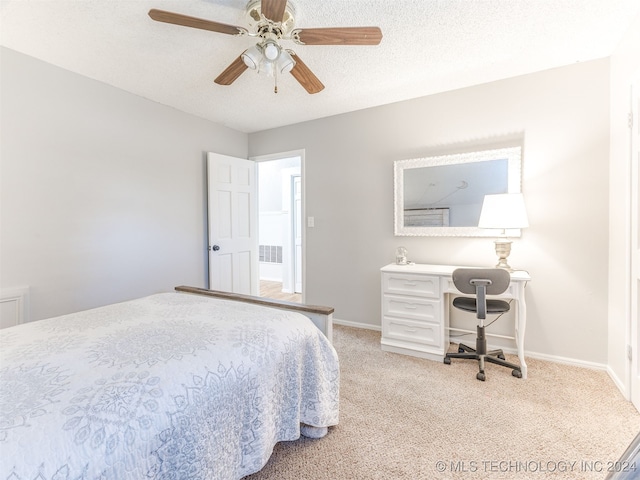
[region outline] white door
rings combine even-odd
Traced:
[[[209,289],[254,295],[258,295],[259,290],[257,224],[257,194],[255,162],[248,160],[208,152],[208,211],[209,243]]]
[[[294,289],[295,293],[302,293],[302,208],[302,202],[301,179],[300,175],[292,177],[293,185],[293,202],[292,209],[293,213],[292,218],[293,226],[294,264]]]
[[[638,75],[632,89],[632,111],[630,120],[631,128],[631,260],[631,318],[632,372],[631,391],[632,400],[636,408],[640,411],[640,277],[640,199],[639,195],[640,181],[640,75]]]

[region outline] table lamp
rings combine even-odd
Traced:
[[[478,225],[479,228],[492,229],[498,229],[502,230],[501,236],[494,241],[496,253],[499,259],[498,263],[495,267],[505,269],[509,271],[514,271],[507,263],[507,258],[510,254],[512,241],[507,238],[507,230],[512,229],[519,229],[528,227],[528,220],[524,203],[523,195],[519,193],[509,193],[505,194],[499,194],[485,195]]]

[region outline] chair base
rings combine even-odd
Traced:
[[[485,363],[491,363],[512,369],[512,375],[517,378],[522,378],[521,366],[506,361],[502,349],[494,350],[486,352],[486,339],[484,330],[484,326],[477,326],[478,334],[476,341],[476,350],[463,344],[459,344],[458,353],[447,353],[444,358],[444,364],[451,364],[451,358],[477,360],[479,363],[479,371],[475,378],[482,381],[486,380],[485,371]]]

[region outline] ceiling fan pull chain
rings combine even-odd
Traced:
[[[278,75],[278,70],[276,67],[274,70],[274,93],[277,94],[278,92],[278,87],[277,83]]]

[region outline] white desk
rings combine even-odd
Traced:
[[[462,295],[453,284],[451,276],[453,271],[461,266],[413,264],[409,265],[389,264],[381,269],[382,291],[382,332],[381,345],[383,350],[442,361],[449,345],[449,324],[450,296],[455,295]],[[505,293],[490,298],[514,299],[516,303],[514,333],[514,337],[507,337],[515,340],[523,377],[527,379],[527,367],[524,356],[524,345],[526,318],[525,286],[531,279],[528,273],[523,271],[511,272],[511,282]]]

